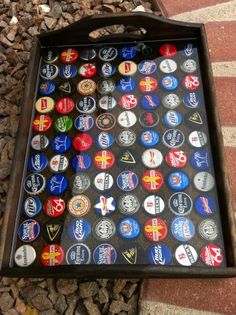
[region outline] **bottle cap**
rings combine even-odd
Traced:
[[[61,265],[64,259],[64,251],[62,247],[57,244],[50,244],[43,248],[43,249],[40,255],[40,261],[43,266],[54,266]]]
[[[104,110],[110,110],[114,108],[116,106],[117,102],[115,98],[114,97],[105,95],[106,96],[104,96],[100,98],[98,103],[100,108]]]
[[[28,169],[29,171],[34,173],[41,172],[47,167],[48,163],[47,157],[42,153],[36,153],[38,154],[31,155],[28,160]]]
[[[46,63],[53,63],[58,59],[59,55],[58,51],[52,48],[51,48],[44,50],[42,54],[43,60]]]
[[[24,189],[28,194],[33,195],[37,195],[39,194],[45,189],[46,181],[44,176],[40,174],[39,174],[36,173],[28,175],[25,179],[24,186]]]
[[[157,65],[155,61],[153,60],[145,60],[141,61],[138,65],[138,70],[141,74],[146,75],[150,75],[157,71]]]
[[[117,253],[115,248],[110,244],[99,244],[95,249],[93,253],[93,259],[95,264],[104,265],[115,264],[117,257]]]
[[[197,197],[194,203],[195,208],[197,212],[200,216],[206,217],[211,216],[215,214],[217,210],[217,205],[215,200],[213,197],[204,194]]]
[[[125,239],[133,239],[138,237],[140,233],[140,225],[137,220],[131,217],[124,217],[119,221],[117,229],[120,236]]]
[[[176,111],[172,110],[170,110],[166,112],[163,118],[163,122],[165,123],[167,127],[175,127],[179,126],[182,122],[182,117],[180,113]]]
[[[125,128],[129,128],[136,124],[137,120],[137,118],[135,114],[131,111],[122,111],[119,115],[117,120],[120,126]]]
[[[124,168],[130,168],[136,165],[137,162],[135,156],[135,152],[133,151],[128,150],[121,152],[121,153],[118,158],[118,162],[121,167]]]
[[[67,169],[69,165],[69,161],[67,157],[63,155],[59,154],[54,156],[50,159],[49,165],[49,169],[50,167],[51,172],[56,173],[61,173],[65,171]]]
[[[188,267],[192,265],[197,261],[198,257],[198,255],[194,247],[188,244],[183,244],[179,246],[178,246],[175,251],[175,258],[176,260],[180,265]]]
[[[59,132],[63,133],[64,132],[68,132],[73,126],[73,121],[71,117],[69,116],[60,116],[62,117],[58,117],[54,122],[54,127],[57,132]]]
[[[171,44],[163,44],[162,46],[161,44],[159,51],[162,56],[167,57],[172,57],[177,53],[177,49],[175,45]]]
[[[89,149],[92,145],[93,144],[93,140],[91,136],[87,133],[80,133],[74,138],[72,142],[73,146],[76,151],[85,151]]]
[[[42,97],[40,98],[36,101],[35,106],[36,110],[40,113],[46,113],[51,112],[54,108],[55,101],[50,97]]]
[[[184,105],[189,108],[194,109],[202,105],[203,101],[202,97],[196,92],[189,92],[185,94],[183,100]]]
[[[209,153],[205,150],[198,150],[191,154],[190,158],[190,162],[191,166],[198,170],[203,171],[205,171],[209,169],[212,163],[212,161]]]
[[[197,190],[205,192],[212,190],[215,185],[215,181],[213,176],[210,173],[202,171],[202,172],[197,173],[194,177],[193,180],[194,185]]]
[[[181,147],[184,143],[185,139],[185,137],[182,131],[178,129],[167,129],[163,135],[162,140],[164,145],[169,148],[177,148]]]
[[[168,91],[170,91],[175,90],[178,86],[179,82],[178,82],[177,78],[172,75],[168,75],[164,77],[161,80],[161,84],[162,88]]]
[[[150,110],[154,110],[158,107],[160,103],[160,99],[157,95],[153,94],[148,94],[144,95],[141,99],[141,105],[143,109]]]
[[[155,195],[149,195],[149,196],[145,198],[143,205],[145,211],[149,214],[154,215],[159,214],[163,212],[165,207],[165,203],[163,199],[159,196]]]
[[[66,261],[68,265],[82,265],[89,264],[91,259],[91,252],[90,248],[86,245],[82,243],[78,243],[73,245],[67,250],[66,255]]]
[[[188,73],[192,73],[196,71],[197,69],[197,64],[195,60],[193,59],[188,59],[184,61],[181,65],[182,66],[180,66],[183,71]]]
[[[136,95],[132,94],[126,94],[124,95],[120,98],[119,103],[122,108],[126,110],[128,109],[132,109],[136,107],[138,103],[138,99]]]
[[[105,95],[111,94],[115,89],[116,85],[115,86],[115,81],[111,79],[102,79],[104,80],[100,80],[97,84],[97,90],[100,94]]]
[[[140,141],[143,146],[148,147],[152,147],[156,145],[159,141],[160,137],[158,133],[155,131],[151,129],[149,130],[147,130],[143,131],[140,137]]]
[[[65,176],[64,176],[60,174],[56,174],[47,180],[47,189],[50,194],[55,195],[59,195],[65,192],[68,186],[68,182]]]
[[[172,259],[172,255],[170,250],[166,245],[160,244],[154,244],[150,246],[147,251],[147,260],[149,264],[162,265],[169,265]]]
[[[41,95],[45,95],[46,96],[51,94],[55,91],[56,87],[56,83],[54,81],[50,80],[46,81],[44,81],[40,84],[39,88],[39,92]]]
[[[124,93],[128,93],[134,90],[134,89],[136,85],[136,81],[130,77],[122,77],[122,78],[118,80],[117,87],[119,91]]]
[[[33,122],[33,127],[34,131],[39,132],[44,132],[48,131],[51,127],[52,123],[52,120],[50,116],[41,114],[41,115],[35,117],[34,121]]]
[[[29,266],[35,261],[36,257],[36,252],[34,248],[32,246],[28,245],[21,245],[16,251],[14,256],[14,260],[17,266],[22,267],[27,267]]]
[[[81,173],[80,173],[73,176],[72,175],[71,182],[71,187],[72,195],[75,195],[84,193],[90,186],[90,179],[88,175]]]
[[[159,172],[155,170],[151,169],[152,170],[147,170],[144,174],[142,178],[142,186],[147,190],[151,192],[155,192],[159,190],[162,186],[164,182],[164,180],[163,175]]]
[[[133,265],[138,264],[143,264],[144,262],[144,251],[143,249],[138,243],[134,242],[130,241],[124,243],[126,244],[122,244],[119,249],[119,259],[120,263],[125,264],[129,264]]]
[[[168,94],[162,99],[162,103],[164,107],[170,109],[174,109],[179,106],[181,102],[179,96],[177,94],[171,93],[172,94]]]
[[[66,97],[59,99],[56,104],[55,107],[58,113],[59,112],[61,114],[65,115],[73,111],[75,104],[73,100],[73,99]]]
[[[94,122],[94,120],[92,116],[88,114],[81,114],[83,115],[79,115],[74,121],[74,125],[76,129],[82,132],[84,132],[88,131],[93,128]]]
[[[68,234],[70,238],[74,241],[76,241],[80,242],[86,240],[89,236],[91,232],[91,225],[87,220],[83,219],[74,219],[74,220],[70,222],[68,229]]]
[[[203,239],[209,241],[213,241],[218,238],[219,234],[219,229],[217,224],[214,220],[210,219],[206,219],[202,221],[201,221],[199,225],[198,226],[198,232]]]
[[[18,236],[20,240],[26,243],[30,243],[36,240],[38,237],[40,233],[40,226],[38,222],[36,220],[32,219],[27,219],[20,224],[18,231]]]
[[[65,202],[62,198],[58,197],[49,197],[44,204],[43,209],[45,214],[50,217],[56,217],[60,216],[64,213],[65,207],[66,206]]]
[[[31,218],[35,217],[35,216],[39,215],[42,209],[42,204],[39,198],[37,197],[29,197],[24,201],[23,210],[25,215]]]
[[[194,237],[195,233],[195,227],[192,221],[189,219],[185,217],[178,217],[174,219],[171,224],[171,231],[174,238],[181,242],[187,242],[191,240]]]
[[[79,94],[86,96],[91,95],[95,92],[96,88],[96,84],[93,80],[89,79],[85,79],[81,81],[80,81],[77,86],[77,90]]]
[[[80,98],[76,104],[76,108],[78,112],[83,113],[91,113],[95,111],[96,109],[96,102],[94,98],[90,96],[86,96],[81,99]]]
[[[202,112],[196,111],[192,112],[192,111],[185,115],[185,121],[187,126],[192,129],[201,129],[205,123],[205,118]]]
[[[192,131],[189,136],[188,139],[190,144],[194,147],[199,148],[205,146],[207,142],[207,137],[205,133],[201,131]]]
[[[115,116],[109,113],[102,113],[104,114],[100,114],[96,119],[96,126],[101,130],[107,131],[113,129],[116,123],[116,119]]]
[[[114,138],[112,134],[107,132],[100,132],[97,136],[95,140],[96,145],[100,148],[105,149],[106,149],[110,148],[113,144],[114,142]]]
[[[96,71],[96,66],[94,64],[90,63],[86,63],[86,64],[81,65],[78,71],[79,75],[80,75],[84,78],[89,78],[93,77],[96,73],[97,69]]]
[[[123,147],[127,147],[131,146],[135,143],[136,139],[136,133],[134,131],[127,129],[123,129],[125,130],[121,130],[121,131],[117,136],[116,140],[118,145],[122,146]]]
[[[115,59],[117,57],[118,53],[117,49],[113,47],[104,47],[100,49],[98,55],[100,59],[101,60],[106,62],[107,61],[111,61]]]
[[[197,89],[200,85],[199,77],[197,76],[191,75],[189,75],[185,77],[182,81],[183,86],[188,90],[193,90]]]
[[[87,154],[83,152],[78,153],[80,154],[74,156],[71,161],[71,165],[73,169],[76,173],[83,172],[90,168],[92,164],[92,160],[91,157]]]
[[[100,195],[99,198],[97,198],[94,205],[95,211],[99,216],[109,216],[113,214],[116,208],[116,204],[115,200],[112,196],[108,195]]]
[[[49,139],[44,135],[37,134],[39,135],[36,135],[32,138],[31,143],[31,147],[35,150],[40,151],[44,150],[48,147],[49,143]]]
[[[189,214],[192,210],[193,204],[193,202],[190,196],[187,194],[183,192],[178,192],[176,193],[175,193],[169,198],[168,205],[170,209],[175,215],[179,215],[181,216]]]
[[[74,62],[78,59],[78,53],[75,49],[67,48],[69,49],[65,49],[61,54],[60,57],[61,61],[67,64],[70,64]]]
[[[95,187],[100,191],[106,191],[112,188],[114,181],[112,175],[106,172],[101,172],[95,176],[94,183]]]
[[[106,170],[110,168],[114,165],[115,161],[115,157],[113,153],[111,151],[107,150],[101,150],[96,153],[94,157],[94,163],[97,168],[102,170]]]
[[[125,215],[130,215],[135,213],[139,210],[140,206],[140,203],[137,197],[133,194],[124,194],[119,198],[118,203],[118,207],[120,212]]]
[[[124,46],[124,48],[123,46],[119,52],[119,57],[123,59],[124,60],[133,60],[131,59],[135,58],[138,53],[137,47],[133,46]]]
[[[76,89],[74,84],[72,83],[74,82],[66,81],[62,81],[58,86],[58,91],[60,96],[63,97],[68,97],[74,94]]]
[[[137,188],[139,180],[138,181],[138,177],[134,172],[130,171],[122,171],[117,177],[117,186],[123,191],[128,192],[132,191]]]
[[[104,62],[106,63],[102,64],[100,71],[100,75],[103,77],[107,78],[110,77],[116,73],[116,69],[115,65],[112,64],[108,62]]]
[[[77,69],[74,65],[70,64],[66,64],[61,67],[59,71],[59,76],[63,79],[67,79],[65,80],[71,79],[75,77],[77,73]]]
[[[142,93],[152,92],[156,90],[158,86],[158,82],[157,81],[154,77],[153,77],[148,76],[144,77],[140,80],[138,84],[139,88]]]
[[[144,234],[146,238],[150,241],[154,242],[158,242],[163,241],[166,237],[168,233],[167,225],[166,224],[162,219],[156,217],[154,218],[148,219],[144,224]]]
[[[46,242],[48,243],[52,243],[54,244],[61,241],[61,238],[63,230],[63,222],[59,221],[59,220],[54,218],[47,221],[46,222],[43,227],[43,236]]]
[[[159,120],[159,117],[157,113],[152,111],[144,111],[146,112],[142,112],[139,118],[139,121],[142,127],[146,128],[150,128],[154,127],[158,124]]]
[[[179,149],[171,149],[167,155],[166,155],[165,159],[167,163],[170,167],[179,168],[181,168],[185,166],[187,162],[187,156],[185,152]]]
[[[52,64],[46,64],[42,66],[40,70],[40,75],[42,79],[47,80],[52,80],[56,78],[59,72],[59,68],[56,65]]]
[[[223,251],[218,245],[214,244],[207,244],[202,250],[200,254],[200,256],[205,265],[212,267],[219,267],[222,263],[224,259],[223,252]]]
[[[64,153],[69,150],[69,149],[71,145],[71,139],[65,134],[61,134],[57,136],[51,141],[51,147],[53,151],[60,154],[60,153]]]
[[[170,59],[165,59],[160,63],[159,67],[162,72],[167,74],[175,72],[177,69],[177,64],[174,60]]]
[[[114,235],[116,231],[116,227],[114,222],[111,219],[107,218],[103,218],[96,221],[93,226],[93,234],[96,239],[100,241],[105,241],[109,239]]]
[[[119,64],[118,69],[119,73],[122,75],[126,76],[130,76],[134,75],[137,71],[137,67],[136,63],[135,63],[132,61],[126,60],[128,61],[124,61]]]
[[[81,59],[85,61],[89,61],[95,59],[97,55],[97,54],[95,50],[91,48],[87,48],[83,49],[80,53],[80,57],[79,55],[80,59]]]
[[[163,157],[161,152],[160,151],[156,149],[151,148],[146,150],[145,150],[142,154],[141,158],[144,165],[145,166],[149,168],[156,168],[161,165],[162,161],[163,161]]]
[[[67,207],[70,214],[75,217],[82,217],[84,216],[90,211],[91,207],[91,203],[88,197],[80,194],[73,197],[68,201]]]
[[[170,188],[174,190],[181,191],[185,189],[189,186],[189,179],[188,175],[181,171],[174,171],[176,172],[172,172],[168,175],[167,182]]]

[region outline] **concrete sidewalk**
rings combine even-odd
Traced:
[[[236,211],[236,169],[235,165],[236,155],[236,104],[235,106],[236,95],[235,91],[236,83],[236,1],[212,0],[156,0],[162,11],[163,15],[169,18],[181,21],[198,22],[205,24],[213,71],[216,91],[218,109],[220,116],[225,148],[225,154],[234,205],[234,211]],[[202,315],[223,314],[236,315],[236,279],[223,279],[207,280],[203,279],[157,280],[144,280],[141,288],[140,309],[140,315]]]

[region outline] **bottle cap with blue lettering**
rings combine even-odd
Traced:
[[[55,91],[56,87],[56,83],[54,81],[50,80],[46,81],[45,81],[40,84],[39,89],[39,93],[43,95],[49,95],[53,93]]]
[[[188,218],[184,217],[176,217],[172,222],[171,227],[171,231],[173,235],[175,238],[176,239],[181,242],[187,242],[191,240],[194,237],[195,233],[195,226],[192,221]]]
[[[95,264],[104,265],[115,264],[117,258],[117,254],[116,250],[111,244],[105,243],[103,244],[101,244],[96,247],[93,253],[93,259]]]
[[[154,110],[158,107],[160,103],[160,99],[157,95],[153,94],[148,94],[144,95],[141,99],[141,104],[143,109],[150,110]]]
[[[172,255],[170,250],[166,245],[160,244],[153,244],[155,245],[151,245],[147,250],[147,260],[149,264],[162,265],[169,265],[172,259]]]
[[[130,171],[124,171],[120,173],[117,178],[117,184],[119,188],[123,191],[128,192],[134,190],[138,185],[138,177],[134,172]]]
[[[75,155],[71,161],[71,165],[74,171],[77,172],[81,172],[85,171],[90,168],[92,164],[92,160],[90,156],[87,154],[83,152],[81,152],[77,155]]]
[[[40,213],[42,209],[42,204],[39,198],[37,197],[29,197],[24,201],[23,210],[25,215],[31,218],[35,217],[40,214]]]
[[[32,219],[27,219],[20,224],[18,231],[18,236],[21,241],[28,243],[35,241],[38,237],[40,233],[40,226],[38,222],[36,220]]]
[[[188,175],[181,171],[178,171],[170,173],[167,180],[169,187],[173,189],[174,190],[180,191],[186,189],[189,185],[189,179]]]
[[[86,240],[90,234],[91,232],[91,225],[87,220],[80,218],[76,219],[74,219],[74,220],[70,222],[68,229],[68,234],[69,236],[72,240],[80,242]]]
[[[206,217],[211,216],[215,214],[217,210],[217,205],[215,200],[212,196],[204,194],[203,195],[199,195],[196,199],[194,203],[195,208],[197,212],[200,216]]]
[[[114,141],[114,138],[112,134],[107,132],[101,132],[96,136],[95,143],[99,148],[105,149],[109,148],[113,145]]]
[[[59,195],[65,192],[68,186],[68,182],[65,176],[64,176],[60,174],[56,174],[47,180],[47,189],[50,194],[55,195]]]
[[[135,58],[138,53],[137,47],[131,46],[124,46],[119,52],[120,59],[121,58],[125,60],[130,60],[134,58]]]
[[[124,217],[119,221],[117,229],[120,236],[125,239],[133,239],[138,237],[140,233],[140,225],[137,220],[131,217]]]
[[[74,65],[70,64],[65,64],[67,65],[63,65],[60,69],[59,72],[59,76],[63,79],[71,79],[75,77],[77,73],[77,69]]]
[[[112,196],[108,195],[100,195],[99,198],[97,198],[94,205],[95,211],[99,216],[109,216],[113,214],[116,209],[116,202],[114,198]]]
[[[148,147],[152,147],[156,145],[159,142],[160,138],[159,134],[155,131],[151,129],[152,130],[147,130],[143,131],[140,137],[140,141],[143,146]]]
[[[82,265],[89,264],[91,259],[91,252],[90,248],[86,245],[82,243],[77,243],[75,244],[74,244],[67,250],[66,255],[66,261],[68,265]]]
[[[28,194],[33,195],[37,195],[41,193],[45,188],[46,182],[45,178],[43,175],[36,173],[34,173],[27,176],[24,183],[24,189]]]
[[[190,156],[190,162],[192,166],[193,167],[198,170],[203,171],[207,170],[211,166],[212,162],[210,154],[205,150],[199,150],[195,152]]]
[[[57,153],[64,153],[69,150],[69,149],[71,145],[71,141],[70,137],[65,134],[60,134],[53,139],[50,144],[53,151],[55,151]]]
[[[138,70],[141,74],[146,75],[150,75],[157,71],[157,65],[155,61],[153,60],[145,60],[141,61],[138,65]]]
[[[35,172],[35,173],[43,171],[47,166],[48,165],[48,161],[46,156],[42,153],[39,153],[32,155],[29,157],[28,164],[28,170],[31,172]]]
[[[161,80],[161,85],[164,89],[168,91],[175,90],[178,86],[179,82],[178,82],[177,78],[171,75],[168,75],[164,77]]]
[[[74,121],[74,125],[76,129],[82,132],[84,132],[88,131],[92,128],[94,124],[94,120],[92,116],[87,114],[81,114],[83,115],[79,115]]]
[[[105,62],[101,67],[100,71],[100,75],[105,78],[106,78],[110,77],[116,73],[116,68],[114,64],[113,66],[113,64],[109,62]]]
[[[134,90],[134,89],[136,85],[136,81],[130,77],[123,77],[120,79],[119,80],[117,84],[117,87],[119,91],[124,93],[128,93]]]
[[[170,110],[166,112],[163,118],[163,122],[168,126],[166,127],[175,127],[179,126],[182,122],[182,116],[179,112],[172,110]]]

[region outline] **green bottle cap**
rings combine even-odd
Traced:
[[[67,116],[62,116],[58,118],[57,118],[54,123],[54,127],[57,132],[68,132],[73,126],[73,121],[71,117]]]

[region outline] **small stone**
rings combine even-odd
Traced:
[[[5,29],[8,25],[5,21],[1,20],[0,23],[0,28],[1,28]]]
[[[55,310],[59,312],[61,314],[63,314],[67,307],[66,299],[64,295],[59,295],[59,296],[54,306]]]
[[[32,47],[32,41],[28,39],[29,40],[24,40],[23,42],[24,48],[26,51],[30,51]]]
[[[102,7],[103,10],[108,12],[111,13],[116,13],[116,9],[114,5],[104,4]]]
[[[44,17],[46,18],[44,20],[47,27],[47,28],[51,30],[52,29],[56,26],[57,22],[57,19],[48,17]]]
[[[12,25],[16,25],[18,22],[18,20],[16,16],[13,16],[11,19],[9,24]]]
[[[85,298],[93,296],[97,294],[99,290],[99,286],[98,286],[97,282],[93,281],[89,282],[86,282],[79,284],[79,293],[82,298]]]
[[[7,47],[11,47],[13,44],[14,43],[10,43],[12,42],[8,40],[3,34],[2,32],[0,35],[0,41],[3,45]]]
[[[40,311],[44,311],[52,308],[53,306],[50,300],[43,294],[39,294],[39,295],[34,296],[31,301],[32,305],[37,309]]]
[[[105,287],[106,287],[109,280],[107,279],[96,279],[96,280],[100,286]]]
[[[85,299],[83,302],[87,310],[89,315],[101,315],[101,313],[97,305],[92,302],[93,301],[89,299]]]
[[[56,282],[56,286],[59,293],[66,295],[73,293],[78,289],[77,280],[75,279],[60,279]]]
[[[37,309],[29,307],[28,305],[26,309],[26,311],[22,314],[25,315],[39,315],[39,313]]]
[[[77,307],[75,311],[74,315],[88,315],[88,313],[85,307],[86,306],[84,306],[82,301],[78,301]]]
[[[125,286],[127,282],[127,280],[123,279],[117,279],[119,280],[114,280],[114,284],[113,291],[115,293],[120,293]]]
[[[39,6],[39,10],[41,14],[46,14],[50,12],[50,7],[48,5],[44,4],[40,5]]]
[[[103,0],[102,3],[105,4],[117,5],[121,3],[123,1],[119,0]]]
[[[56,315],[57,311],[56,313],[56,310],[52,309],[48,309],[50,310],[47,310],[40,312],[40,315]],[[62,314],[61,312],[60,314]]]
[[[57,19],[60,18],[60,17],[62,13],[61,5],[57,3],[53,6],[53,7],[51,11],[51,15],[52,17]]]
[[[22,300],[18,298],[16,300],[15,308],[18,313],[23,314],[26,312],[26,306]]]
[[[17,33],[17,28],[16,26],[12,26],[9,31],[7,35],[6,34],[7,39],[11,41],[12,43],[15,39],[15,37]]]
[[[31,36],[35,36],[39,34],[38,27],[36,26],[31,26],[33,27],[29,27],[27,30],[27,31]]]
[[[6,312],[4,312],[4,315],[19,315],[19,313],[13,308],[10,309]]]
[[[43,289],[38,286],[34,285],[30,285],[26,287],[24,287],[20,290],[20,294],[26,301],[30,303],[33,297],[40,295],[40,296],[44,295],[46,297],[48,293],[47,291]]]
[[[78,302],[78,299],[79,297],[77,293],[74,293],[70,294],[66,296],[68,307],[68,308],[65,313],[65,315],[69,315],[74,314],[75,309]]]
[[[101,304],[103,304],[109,302],[109,294],[106,288],[103,287],[99,289],[98,297],[100,305]]]
[[[128,311],[130,307],[127,303],[120,301],[113,300],[110,305],[109,311],[116,314],[121,312],[122,311]]]
[[[129,306],[128,315],[136,315],[138,311],[138,303],[139,293],[137,293],[133,295],[132,296],[127,302],[127,303]]]
[[[12,308],[14,304],[14,300],[11,295],[7,292],[3,292],[0,297],[0,307],[1,311],[5,312]]]
[[[127,283],[125,287],[124,288],[121,293],[127,298],[130,298],[133,294],[135,291],[137,287],[137,283]]]

